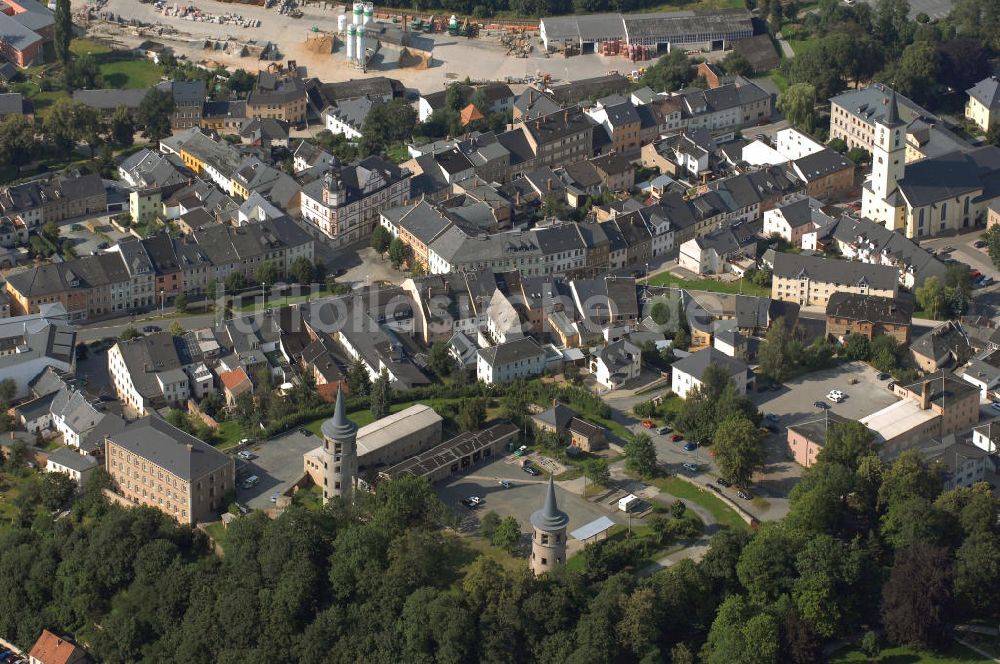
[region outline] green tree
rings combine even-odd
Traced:
[[[404,243],[398,236],[391,241],[388,252],[389,258],[394,268],[398,268],[409,260],[410,256],[410,247]]]
[[[186,331],[182,324],[178,321],[174,320],[171,324],[169,331],[174,336],[183,336]]]
[[[655,323],[658,325],[665,325],[671,321],[671,312],[669,307],[666,302],[658,301],[651,306],[650,315]]]
[[[657,462],[656,451],[650,436],[644,433],[640,433],[632,436],[625,446],[625,464],[627,469],[643,477],[653,477],[657,472]]]
[[[142,334],[136,328],[132,326],[128,326],[120,333],[119,338],[122,341],[126,341],[142,336]]]
[[[924,543],[918,543],[897,552],[888,580],[883,589],[881,616],[888,638],[895,643],[927,648],[939,647],[951,640],[948,626],[952,613],[952,563],[947,549]]]
[[[796,83],[791,85],[779,95],[777,103],[778,109],[784,113],[791,124],[807,133],[812,132],[815,122],[815,109],[817,97],[817,91],[815,86],[808,83]]]
[[[292,279],[296,282],[302,285],[308,285],[314,283],[315,271],[314,263],[305,256],[300,256],[294,260],[289,269],[289,273]]]
[[[733,49],[725,56],[721,62],[721,66],[726,73],[730,75],[752,76],[754,72],[753,65],[739,52]]]
[[[74,145],[78,134],[76,126],[76,105],[70,98],[58,98],[44,115],[43,126],[46,135],[59,152],[65,154],[70,152]]]
[[[12,403],[17,394],[17,384],[12,378],[6,378],[0,381],[0,404],[7,406]]]
[[[762,435],[754,423],[744,417],[733,417],[719,423],[713,438],[713,448],[720,471],[725,478],[737,485],[746,485],[750,483],[754,471],[762,467],[765,459],[765,451]]]
[[[144,129],[143,135],[153,141],[157,141],[172,134],[172,116],[174,112],[174,100],[171,92],[154,87],[147,92],[140,104],[137,115],[138,122]]]
[[[56,58],[65,67],[69,65],[71,56],[70,45],[73,35],[73,27],[70,0],[57,0],[54,14],[53,43]]]
[[[94,153],[94,148],[100,140],[100,135],[103,130],[102,122],[95,109],[82,104],[75,104],[73,108],[74,134],[74,139],[86,144],[90,152],[92,158]]]
[[[817,457],[818,462],[840,464],[854,471],[858,470],[862,458],[876,452],[874,434],[865,425],[852,421],[834,423],[829,425],[826,434],[826,442]]]
[[[369,394],[372,386],[371,379],[367,369],[363,361],[359,358],[354,360],[349,368],[345,378],[348,393],[352,396],[365,396]]]
[[[252,74],[243,69],[237,69],[230,73],[226,81],[226,86],[228,90],[234,93],[241,98],[245,97],[253,88],[257,78]]]
[[[757,611],[741,595],[734,595],[726,598],[720,606],[710,629],[707,640],[701,652],[701,660],[707,664],[777,664],[780,641],[777,621],[768,613]]]
[[[501,520],[499,516],[496,512],[491,510],[481,518],[479,529],[482,536],[492,542],[493,535],[500,524]]]
[[[506,551],[512,554],[516,551],[520,544],[521,536],[520,526],[517,520],[512,516],[506,516],[499,524],[493,532],[492,541],[493,545]]]
[[[377,104],[372,107],[363,124],[359,145],[364,152],[371,153],[383,152],[386,146],[410,139],[417,121],[417,112],[409,102],[401,98],[393,100],[386,104]]]
[[[860,648],[864,654],[873,660],[877,658],[881,650],[879,635],[875,632],[870,630],[864,633],[860,642],[859,641]]]
[[[19,167],[31,161],[39,151],[35,135],[35,125],[27,117],[17,114],[10,114],[0,122],[0,158],[6,163]]]
[[[600,458],[588,460],[584,466],[584,475],[589,482],[596,485],[607,486],[611,480],[610,470],[606,459]]]
[[[944,288],[937,276],[930,276],[925,280],[923,285],[916,288],[915,294],[918,305],[921,309],[928,312],[933,319],[938,319],[945,307],[945,299]]]
[[[641,80],[642,85],[648,86],[656,92],[673,92],[689,84],[693,78],[693,63],[682,49],[674,49],[669,53],[662,57],[652,66],[647,69]]]
[[[475,432],[481,429],[486,419],[486,403],[484,399],[480,398],[471,398],[462,401],[459,411],[456,417],[456,423],[463,432]]]
[[[894,66],[889,68],[888,73],[898,92],[919,103],[924,104],[934,99],[938,84],[938,77],[940,69],[940,57],[936,47],[933,43],[925,41],[917,41],[905,48],[900,59]]]
[[[448,344],[443,341],[437,341],[432,344],[428,353],[428,365],[438,378],[442,379],[450,375],[456,367],[456,363],[450,352]]]
[[[257,282],[263,285],[274,285],[277,281],[279,277],[278,270],[274,262],[269,261],[263,263],[256,268],[254,275]]]
[[[177,294],[174,299],[174,307],[177,312],[182,314],[187,312],[188,308],[188,299],[185,293],[182,292]]]
[[[74,61],[67,64],[64,69],[65,88],[70,91],[78,89],[95,89],[103,86],[103,81],[99,65],[96,60],[90,53],[81,56]]]
[[[445,101],[446,107],[454,111],[459,111],[465,104],[465,98],[463,92],[463,84],[456,82],[451,84],[446,88]]]
[[[994,532],[986,528],[971,534],[955,552],[955,569],[954,590],[958,605],[966,616],[997,615],[996,598],[1000,596],[1000,537]]]
[[[771,324],[766,333],[765,338],[759,349],[758,358],[761,374],[776,382],[780,382],[784,380],[791,368],[789,360],[789,347],[792,340],[792,334],[783,317],[780,317]]]
[[[225,289],[232,293],[240,292],[246,285],[246,279],[242,272],[235,272],[235,271],[228,274],[225,279]]]
[[[374,229],[371,238],[371,246],[378,254],[383,255],[389,250],[392,239],[390,232],[384,227],[378,224]]]
[[[389,376],[387,371],[383,368],[379,376],[372,384],[370,395],[370,410],[375,420],[381,419],[389,415],[391,402],[391,389]]]
[[[844,341],[843,352],[848,359],[854,361],[866,361],[871,355],[871,351],[870,340],[866,335],[855,332],[848,334]]]

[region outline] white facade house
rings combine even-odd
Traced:
[[[794,161],[819,152],[825,149],[824,145],[816,141],[807,135],[793,128],[786,128],[776,133],[775,148],[787,161]]]
[[[597,382],[610,390],[620,388],[627,382],[638,377],[641,370],[641,351],[639,347],[628,341],[623,339],[609,344],[598,351],[591,359],[590,368]]]
[[[973,433],[972,444],[978,448],[992,454],[998,453],[998,445],[1000,445],[1000,420],[992,420],[973,429]]]
[[[67,475],[77,483],[81,488],[85,486],[91,475],[101,464],[95,457],[78,453],[68,449],[62,448],[52,452],[48,456],[45,469],[46,472],[59,472]]]
[[[21,399],[29,393],[31,381],[49,367],[66,372],[72,372],[75,367],[75,344],[76,334],[71,324],[62,318],[66,316],[65,308],[60,304],[42,305],[40,313],[8,318],[0,321],[0,345],[9,350],[0,354],[0,381],[10,379],[16,384],[15,398]]]
[[[686,399],[690,391],[702,385],[701,379],[705,371],[710,364],[722,365],[728,371],[734,386],[739,394],[746,394],[752,380],[746,364],[741,360],[729,356],[714,348],[708,348],[694,353],[672,364],[671,390],[681,398]]]
[[[477,358],[477,379],[488,385],[520,379],[526,379],[543,374],[546,367],[546,354],[534,339],[525,337],[487,348],[479,350]]]

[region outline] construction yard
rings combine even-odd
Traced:
[[[226,23],[192,19],[191,15],[181,16],[173,11],[174,3],[169,3],[167,15],[154,5],[127,0],[102,0],[85,27],[95,37],[110,40],[121,48],[132,48],[147,40],[159,41],[193,62],[256,71],[267,67],[269,61],[256,57],[256,52],[270,42],[277,47],[277,59],[283,62],[293,60],[311,75],[326,81],[338,81],[361,77],[386,75],[399,79],[409,88],[431,93],[451,81],[469,78],[477,81],[498,80],[514,83],[527,82],[546,73],[554,80],[573,80],[606,74],[611,70],[629,70],[632,63],[620,56],[547,57],[534,34],[517,35],[507,32],[483,30],[476,39],[442,33],[420,35],[421,43],[433,44],[431,64],[425,68],[401,66],[399,49],[384,47],[373,59],[366,73],[346,61],[343,42],[338,38],[327,40],[320,35],[337,33],[337,17],[344,12],[343,6],[308,5],[301,8],[302,18],[279,13],[277,7],[199,0],[192,2],[200,14],[210,17],[230,17]],[[227,41],[231,45],[252,45],[250,56],[240,56],[241,48],[221,48]],[[106,21],[109,15],[124,17],[125,24]],[[74,0],[74,13],[85,8],[86,3]],[[397,35],[402,31],[402,25],[385,24]],[[214,48],[205,48],[206,41],[212,41]]]

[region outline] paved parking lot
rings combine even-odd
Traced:
[[[521,525],[523,534],[530,532],[530,515],[543,506],[548,478],[542,475],[532,477],[522,471],[518,460],[504,457],[486,465],[474,468],[469,474],[457,476],[436,485],[436,490],[441,500],[461,517],[470,516],[470,510],[461,504],[461,500],[476,495],[485,502],[473,513],[479,518],[489,511],[494,511],[501,517],[514,516]],[[558,507],[569,515],[568,531],[574,530],[602,516],[608,516],[619,523],[626,523],[617,511],[605,510],[578,495],[562,489],[556,485]],[[509,480],[512,485],[509,489],[498,484],[501,479]]]
[[[876,371],[863,362],[850,362],[828,370],[811,373],[788,382],[780,391],[754,393],[753,398],[763,413],[772,413],[780,416],[779,424],[782,428],[816,414],[820,409],[814,406],[814,402],[821,401],[831,406],[832,412],[851,419],[859,419],[893,403],[897,400],[887,388],[889,380],[878,380]],[[843,402],[836,404],[826,399],[826,394],[835,389],[842,391],[847,397]],[[857,384],[851,384],[852,379],[858,380]]]
[[[272,506],[270,498],[274,493],[287,491],[303,474],[303,454],[321,444],[321,439],[311,434],[305,435],[296,430],[254,445],[249,448],[258,457],[246,464],[237,460],[237,501],[254,509],[265,509]],[[257,485],[249,489],[242,489],[242,480],[254,474],[261,480]]]
[[[106,218],[91,220],[97,228],[101,228],[101,232],[94,232],[87,229],[87,222],[76,222],[67,224],[60,227],[60,235],[69,239],[71,245],[78,256],[88,255],[100,251],[101,245],[110,246],[128,236],[116,230],[107,222]]]

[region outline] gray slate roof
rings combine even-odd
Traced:
[[[173,426],[157,416],[148,416],[128,425],[124,430],[109,437],[112,441],[134,454],[188,482],[196,480],[218,470],[234,464],[233,459],[193,436]]]
[[[867,264],[858,262],[824,258],[780,252],[775,252],[773,273],[784,278],[798,278],[805,276],[814,281],[849,286],[864,284],[877,289],[894,290],[898,288],[899,273],[897,268],[889,266]]]

